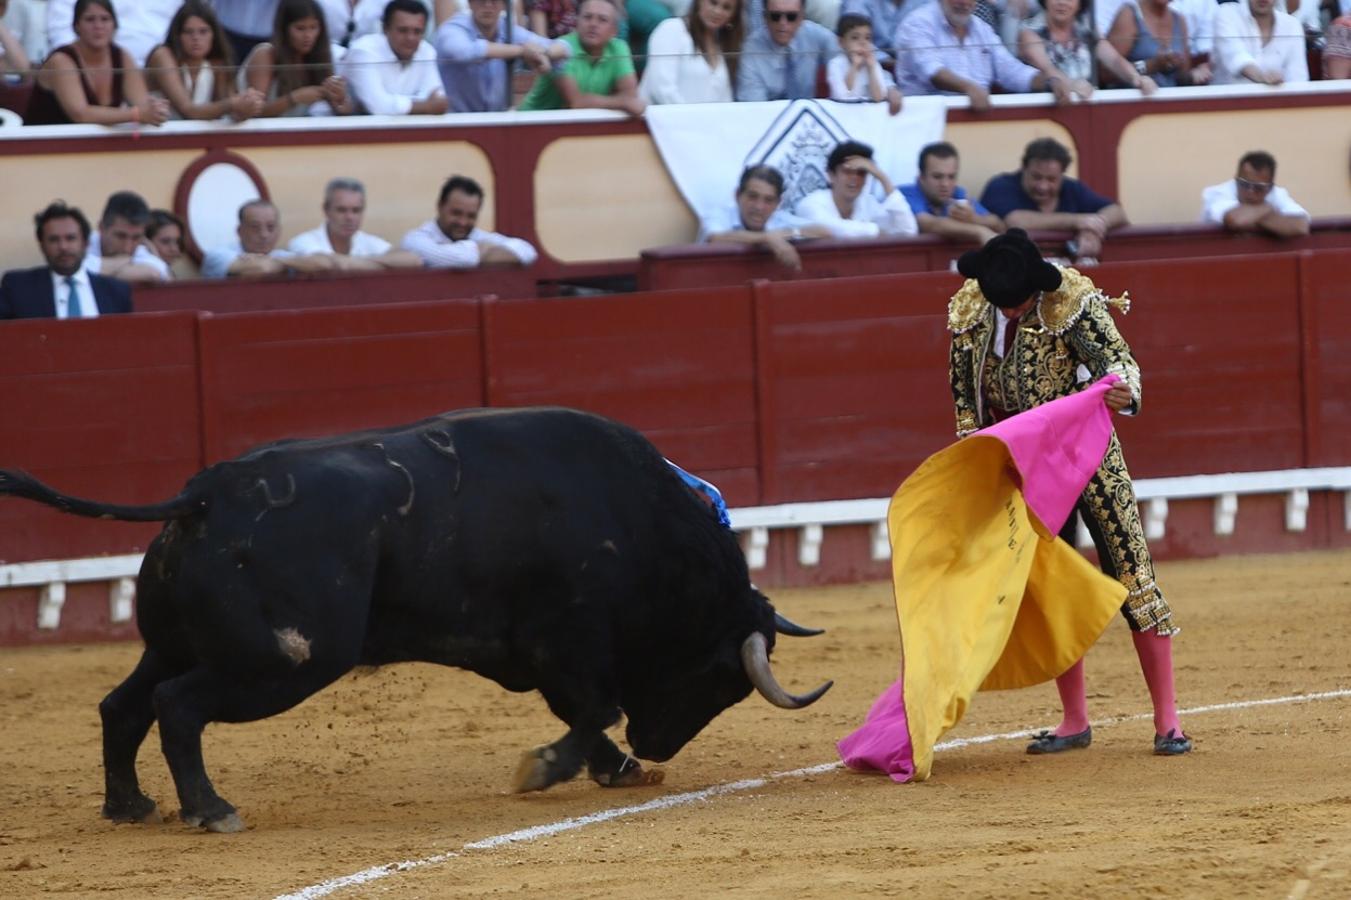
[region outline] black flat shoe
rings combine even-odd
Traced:
[[[1092,736],[1092,731],[1090,727],[1079,733],[1065,736],[1057,736],[1051,731],[1043,731],[1037,734],[1027,748],[1026,753],[1036,755],[1058,753],[1066,750],[1087,748],[1091,744]]]
[[[1180,755],[1190,752],[1194,746],[1188,735],[1171,729],[1167,735],[1156,735],[1154,741],[1154,754],[1166,756]]]

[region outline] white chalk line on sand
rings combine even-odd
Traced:
[[[673,808],[765,786],[774,780],[811,776],[842,768],[838,761],[713,786],[700,790],[663,796],[641,804],[610,809],[588,815],[530,827],[464,844],[460,850],[441,853],[420,859],[385,864],[329,880],[278,896],[275,900],[313,900],[346,888],[365,884],[403,872],[439,864],[464,855],[465,851],[490,850],[511,844],[524,843],[620,818]],[[1306,694],[1208,705],[1181,710],[1179,715],[1191,715],[1268,706],[1351,698],[1351,688]],[[1026,739],[1036,733],[1036,728],[1019,731],[948,740],[935,745],[935,752],[1004,740]],[[1151,713],[1103,719],[1095,722],[1095,728],[1151,718]]]

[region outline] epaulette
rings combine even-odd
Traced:
[[[1038,311],[1042,324],[1049,333],[1060,336],[1074,326],[1090,303],[1096,301],[1121,309],[1124,314],[1129,312],[1130,300],[1128,291],[1118,298],[1112,298],[1095,286],[1091,279],[1071,267],[1061,267],[1062,284],[1055,292],[1043,295],[1038,305]]]
[[[982,319],[990,306],[980,289],[976,279],[967,279],[962,287],[950,300],[948,310],[948,326],[953,334],[961,334],[974,328]]]

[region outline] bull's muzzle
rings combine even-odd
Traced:
[[[745,672],[758,693],[775,706],[787,709],[800,709],[815,702],[833,686],[833,681],[828,681],[814,690],[804,695],[791,694],[778,684],[773,674],[768,657],[767,640],[761,632],[752,632],[741,645],[741,658]]]

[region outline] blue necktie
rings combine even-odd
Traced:
[[[67,314],[67,318],[77,318],[82,317],[82,307],[77,285],[73,276],[67,276],[64,280],[69,289],[67,300],[68,301]]]

